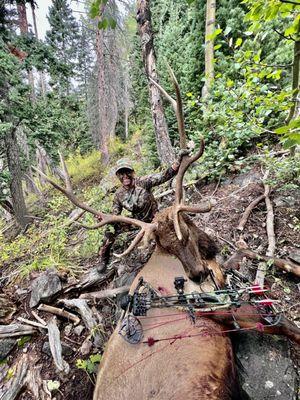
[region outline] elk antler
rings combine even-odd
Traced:
[[[193,156],[183,155],[176,179],[175,199],[175,203],[173,207],[174,227],[176,234],[179,240],[182,240],[182,235],[179,223],[179,213],[184,211],[188,212],[199,213],[211,211],[212,206],[210,202],[208,202],[198,205],[186,206],[183,202],[183,178],[185,173],[190,165],[201,157],[204,151],[205,144],[203,138],[201,138],[200,148]],[[180,139],[180,147],[183,151],[187,146],[186,141],[187,143],[184,123],[182,101],[180,90],[176,77],[171,67],[167,64],[168,69],[176,92],[176,100],[171,97],[160,85],[151,78],[148,79],[155,85],[168,100],[171,104],[176,114]]]
[[[126,255],[143,239],[145,247],[149,241],[153,236],[153,234],[157,228],[157,223],[148,223],[132,218],[119,215],[106,214],[96,210],[85,203],[80,201],[75,195],[73,191],[69,174],[63,157],[59,152],[62,167],[64,174],[66,187],[65,188],[60,185],[37,168],[32,167],[35,171],[43,177],[55,188],[61,192],[77,207],[84,210],[89,212],[99,218],[101,218],[101,222],[93,226],[89,226],[81,225],[87,229],[97,229],[107,224],[124,223],[134,225],[141,228],[141,230],[137,235],[130,245],[127,250],[120,254],[114,254],[115,256],[120,257]]]

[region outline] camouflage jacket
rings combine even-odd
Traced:
[[[163,172],[135,178],[135,183],[134,187],[127,190],[123,186],[118,189],[115,195],[112,209],[112,213],[117,215],[121,214],[122,210],[125,209],[131,212],[132,217],[145,222],[150,222],[153,218],[158,209],[157,203],[151,191],[151,187],[157,186],[169,180],[178,173],[170,167]]]

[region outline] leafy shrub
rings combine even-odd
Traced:
[[[101,173],[101,155],[98,150],[94,150],[87,155],[82,155],[78,152],[68,158],[67,163],[67,167],[73,182],[76,185],[84,181],[92,179],[95,177],[99,177]]]

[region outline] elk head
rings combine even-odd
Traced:
[[[210,211],[211,206],[210,202],[189,206],[184,204],[183,187],[183,177],[190,165],[202,156],[204,149],[204,141],[202,138],[199,150],[194,155],[190,155],[186,150],[187,144],[183,117],[182,102],[179,87],[173,72],[169,66],[170,73],[176,92],[176,101],[156,82],[151,79],[152,84],[156,85],[163,94],[171,103],[175,111],[177,119],[180,138],[180,149],[185,150],[185,154],[182,158],[176,179],[175,198],[174,205],[159,212],[150,224],[131,218],[118,215],[105,214],[94,209],[88,205],[78,200],[73,192],[69,175],[64,160],[61,155],[61,162],[65,177],[66,188],[61,186],[40,171],[35,169],[40,174],[57,189],[67,196],[70,201],[76,206],[97,216],[102,221],[94,226],[85,226],[85,228],[92,229],[97,229],[107,224],[114,223],[125,223],[134,225],[141,228],[141,229],[126,251],[121,254],[114,254],[118,257],[123,257],[142,241],[145,248],[150,240],[154,239],[160,247],[169,253],[178,257],[182,263],[188,276],[192,279],[203,281],[207,276],[209,271],[207,261],[214,258],[217,250],[216,246],[206,233],[200,230],[185,213],[200,213]]]

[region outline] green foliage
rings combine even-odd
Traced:
[[[296,145],[300,145],[300,118],[297,118],[289,122],[289,124],[276,129],[275,132],[280,135],[281,135],[281,139],[283,143],[284,147],[288,148]]]
[[[76,367],[79,369],[83,370],[89,375],[93,375],[97,372],[98,366],[101,360],[102,356],[99,354],[92,354],[94,355],[90,355],[88,359],[77,359],[76,362]]]
[[[98,23],[98,29],[102,29],[104,30],[109,28],[114,29],[116,28],[117,24],[117,23],[116,19],[110,16],[106,16],[105,13],[105,6],[110,2],[107,0],[93,0],[90,6],[89,14],[90,18],[94,19],[97,18],[101,20]]]
[[[25,344],[31,341],[31,336],[23,336],[23,337],[17,340],[17,345],[19,348],[23,348]]]
[[[68,4],[67,0],[54,0],[49,10],[48,20],[50,25],[50,29],[46,34],[46,41],[53,53],[54,57],[54,61],[58,59],[59,63],[55,62],[50,65],[50,72],[52,80],[51,85],[59,85],[60,91],[63,93],[68,93],[71,85],[71,78],[74,73],[79,37],[78,33],[79,29],[78,24]]]
[[[277,157],[273,155],[268,151],[266,151],[263,161],[265,168],[270,171],[270,175],[268,178],[268,184],[273,187],[277,188],[281,188],[281,190],[290,190],[299,188],[300,180],[300,156],[299,152],[294,155],[288,155],[286,154],[281,157]]]
[[[67,167],[71,177],[73,185],[76,185],[85,181],[93,178],[101,174],[101,153],[97,150],[93,150],[88,154],[84,156],[77,151],[68,157],[67,162]]]

